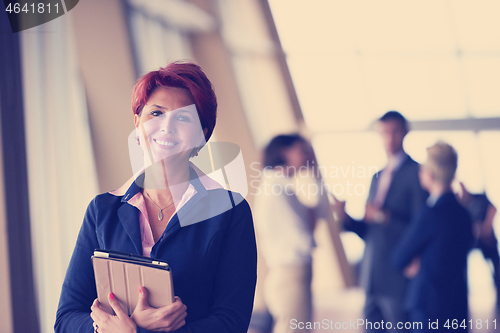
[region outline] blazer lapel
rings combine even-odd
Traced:
[[[139,219],[139,213],[140,213],[138,209],[123,201],[121,207],[117,210],[118,217],[125,231],[131,240],[138,255],[142,255],[142,245],[140,228]]]
[[[179,219],[189,219],[190,217],[189,215],[194,213],[198,207],[196,207],[196,203],[200,201],[200,196],[198,193],[193,196],[172,218],[169,222],[164,232],[164,239],[168,237],[174,233],[182,227]]]
[[[404,183],[405,173],[405,169],[407,164],[410,163],[411,159],[407,154],[405,158],[405,159],[397,169],[395,170],[391,180],[391,182],[387,191],[387,193],[382,206],[385,207],[388,198],[393,196],[394,187],[397,186],[401,186],[402,183]]]
[[[373,178],[369,191],[368,199],[366,200],[370,203],[373,203],[374,199],[378,189],[380,177],[382,171],[378,171],[373,177]]]

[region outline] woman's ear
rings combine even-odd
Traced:
[[[140,117],[138,114],[134,114],[134,124],[137,129],[139,127]]]

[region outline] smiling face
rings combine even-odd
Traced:
[[[166,158],[179,158],[188,161],[191,153],[195,147],[199,147],[205,144],[204,133],[207,130],[202,130],[198,115],[194,101],[186,89],[174,87],[160,86],[154,90],[145,106],[140,114],[134,116],[134,121],[141,146],[144,152],[146,160],[146,165],[157,162]]]

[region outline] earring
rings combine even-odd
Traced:
[[[193,148],[190,154],[190,158],[192,158],[196,156],[198,156],[199,147],[195,147],[197,148]]]
[[[135,137],[137,145],[140,145],[140,141],[139,136],[137,136]]]

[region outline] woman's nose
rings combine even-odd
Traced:
[[[161,131],[169,133],[173,133],[175,130],[175,124],[174,117],[168,113],[167,113],[161,118],[160,129]]]

